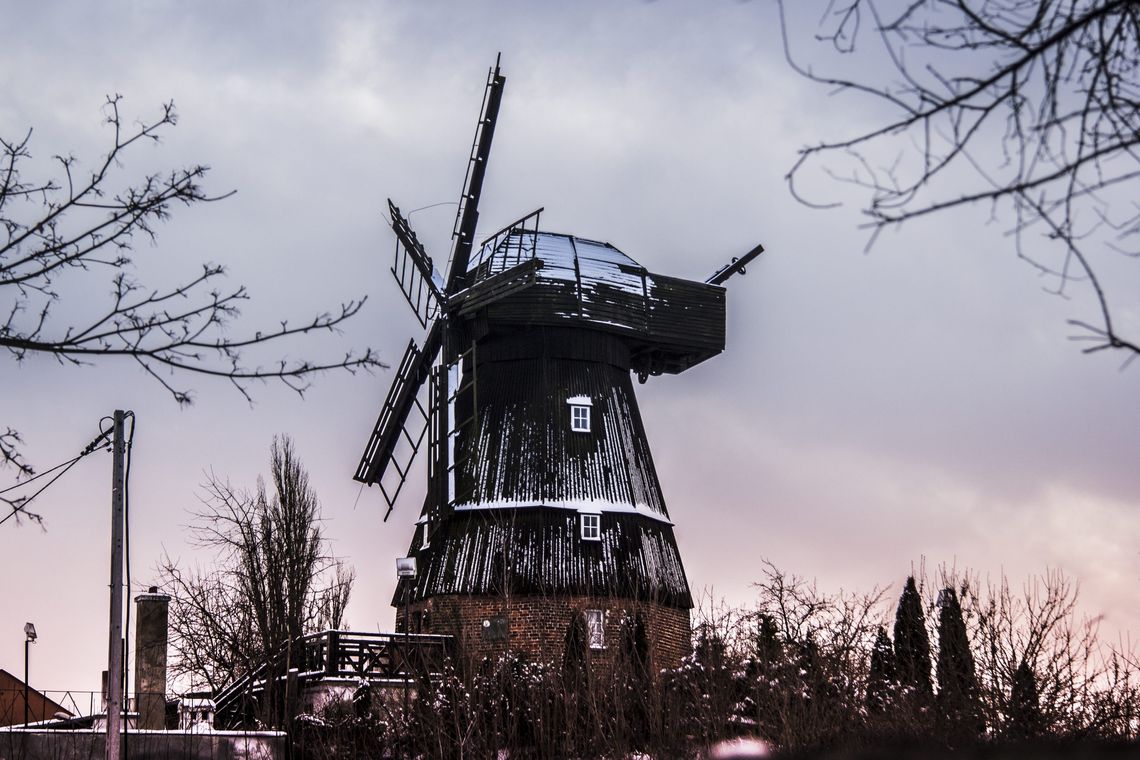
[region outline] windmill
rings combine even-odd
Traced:
[[[541,208],[473,246],[479,202],[505,81],[497,62],[490,71],[454,227],[450,265],[442,276],[398,207],[388,201],[396,248],[392,273],[426,334],[423,344],[409,343],[356,472],[355,480],[380,487],[390,516],[426,438],[428,488],[408,555],[417,560],[417,574],[401,579],[393,602],[407,631],[456,634],[466,652],[477,655],[507,648],[550,660],[559,656],[571,618],[584,614],[591,648],[604,658],[605,641],[622,619],[640,621],[662,665],[678,662],[689,646],[691,597],[630,379],[683,371],[723,351],[725,331],[725,282],[764,250],[758,245],[702,282],[655,275],[609,243],[540,230]]]

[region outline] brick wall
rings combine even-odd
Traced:
[[[677,667],[692,645],[689,611],[651,602],[638,602],[626,599],[577,596],[538,596],[482,597],[438,596],[409,605],[410,626],[413,632],[454,635],[459,643],[461,657],[478,659],[514,651],[536,661],[558,663],[562,660],[567,631],[573,615],[592,609],[604,611],[605,648],[590,651],[591,661],[601,666],[610,664],[619,645],[622,621],[640,615],[645,623],[652,665],[655,669]],[[399,606],[396,613],[396,630],[403,632],[404,608]]]

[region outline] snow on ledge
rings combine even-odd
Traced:
[[[592,399],[588,396],[580,395],[571,397],[566,400],[566,404],[581,406],[592,406]]]
[[[455,504],[455,511],[477,511],[484,510],[534,508],[539,507],[574,511],[580,514],[618,513],[629,514],[637,514],[671,526],[675,524],[662,514],[641,503],[637,504],[621,503],[600,500],[581,499],[577,500],[526,501],[514,500],[504,500],[464,504]]]

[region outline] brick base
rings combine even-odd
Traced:
[[[513,652],[522,654],[534,661],[557,663],[563,659],[566,636],[572,617],[587,610],[603,610],[605,647],[590,650],[591,661],[600,667],[612,662],[620,640],[622,621],[640,616],[645,624],[652,666],[657,669],[678,667],[691,648],[690,612],[653,602],[639,602],[626,599],[577,596],[546,597],[542,596],[480,597],[439,596],[409,605],[407,612],[411,631],[419,633],[444,634],[456,636],[462,657],[477,659]],[[403,632],[405,617],[404,606],[398,606],[396,614],[396,631]]]

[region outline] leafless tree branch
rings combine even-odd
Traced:
[[[881,230],[981,202],[1009,223],[1017,254],[1053,280],[1051,291],[1063,295],[1075,281],[1093,285],[1098,313],[1095,322],[1072,320],[1098,342],[1086,351],[1118,350],[1133,358],[1140,353],[1140,340],[1122,335],[1095,265],[1104,252],[1136,257],[1140,221],[1131,198],[1120,196],[1135,188],[1140,169],[1140,10],[1131,0],[915,0],[902,6],[869,0],[830,0],[814,39],[842,58],[860,55],[860,66],[846,60],[836,75],[822,74],[793,53],[793,30],[780,2],[786,58],[798,74],[838,91],[862,95],[887,106],[887,115],[871,128],[804,148],[786,177],[793,195],[816,208],[838,205],[809,199],[800,191],[800,181],[814,165],[863,191],[872,244]],[[850,161],[850,173],[833,167]]]
[[[217,282],[226,274],[221,265],[204,264],[199,275],[167,289],[147,289],[130,274],[135,241],[154,241],[158,223],[168,220],[174,207],[212,202],[233,194],[209,195],[200,184],[209,170],[204,164],[147,175],[135,182],[122,182],[117,175],[124,155],[140,145],[159,142],[162,132],[178,123],[172,102],[164,105],[158,118],[128,128],[120,114],[120,96],[107,97],[104,116],[113,136],[109,151],[86,172],[74,156],[55,156],[56,177],[43,181],[24,178],[30,159],[31,130],[15,141],[0,138],[0,345],[17,363],[31,354],[51,355],[63,364],[80,365],[105,357],[132,358],[180,404],[192,403],[192,392],[174,381],[176,376],[201,375],[226,379],[248,400],[252,381],[278,381],[302,395],[314,376],[331,370],[369,370],[384,366],[370,347],[325,360],[281,358],[264,365],[249,361],[245,351],[265,347],[283,349],[299,336],[338,331],[344,323],[358,314],[366,298],[345,301],[338,308],[301,321],[283,320],[275,327],[237,336],[228,331],[249,296],[244,285],[222,290]],[[72,288],[101,268],[111,270],[113,290],[103,310],[76,324],[55,314],[62,298],[56,286],[65,282]],[[28,476],[33,470],[20,454],[20,436],[11,428],[0,440],[0,463]]]
[[[217,690],[251,671],[303,634],[341,626],[354,579],[352,570],[330,555],[322,529],[319,503],[288,437],[275,439],[271,449],[272,492],[260,478],[253,494],[236,490],[227,482],[212,474],[203,487],[202,505],[188,525],[193,543],[212,555],[213,570],[187,569],[166,555],[158,565],[163,587],[173,596],[170,619],[173,673],[193,686]]]

